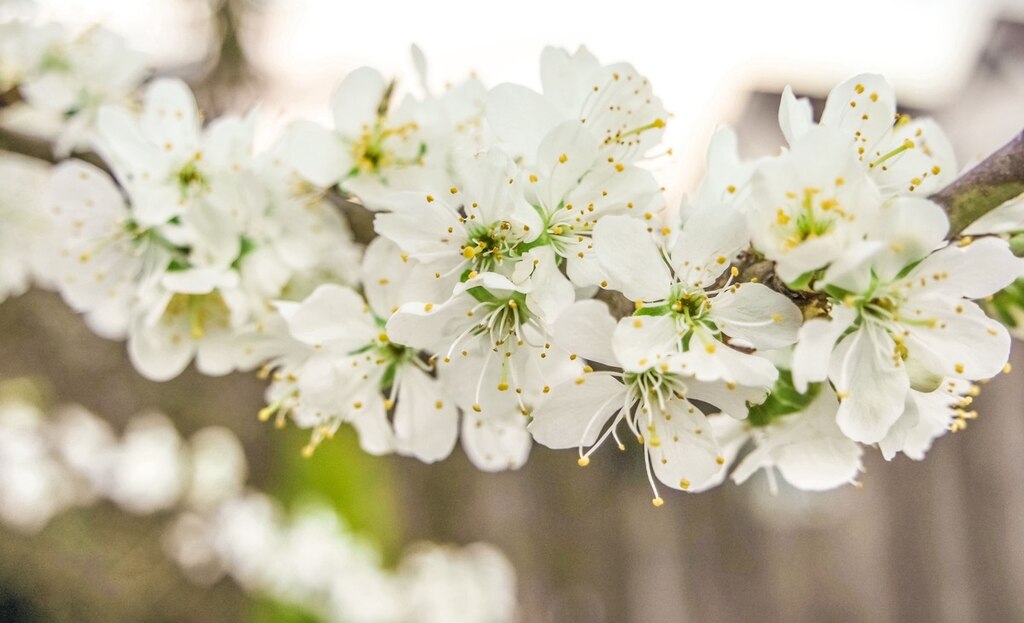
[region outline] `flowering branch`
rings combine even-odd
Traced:
[[[581,467],[605,441],[625,449],[620,433],[640,443],[656,506],[659,484],[690,492],[716,485],[730,472],[738,483],[758,469],[778,470],[793,485],[818,490],[854,481],[864,445],[920,457],[934,438],[969,419],[973,385],[1004,370],[1011,341],[1006,329],[974,303],[1008,287],[1023,271],[1004,236],[1024,229],[1017,206],[963,227],[1020,191],[1024,178],[1019,140],[957,181],[955,153],[938,123],[897,114],[895,93],[884,77],[863,73],[834,88],[818,121],[808,102],[784,91],[778,120],[789,147],[773,157],[742,161],[731,129],[721,128],[711,140],[703,182],[680,212],[666,209],[662,188],[642,162],[659,151],[668,115],[648,79],[627,64],[602,65],[590,52],[547,48],[542,59],[543,92],[508,83],[489,89],[473,77],[443,93],[399,96],[394,83],[370,67],[350,72],[331,99],[334,127],[294,121],[265,152],[253,149],[255,116],[224,116],[203,125],[193,92],[181,80],[155,79],[144,88],[142,108],[123,106],[142,82],[125,85],[110,99],[75,100],[83,85],[68,90],[67,129],[92,130],[106,162],[65,161],[54,167],[42,212],[53,217],[49,283],[102,335],[126,338],[135,369],[152,380],[172,379],[192,362],[206,375],[259,367],[271,383],[261,417],[313,429],[308,453],[346,422],[358,428],[363,449],[440,460],[460,441],[474,463],[486,471],[515,468],[523,464],[534,441],[553,448],[576,448]],[[52,161],[82,141],[68,132],[53,149],[8,133],[2,143]],[[20,89],[28,105],[49,105],[38,97],[52,70],[46,65]],[[425,86],[426,61],[414,53]]]

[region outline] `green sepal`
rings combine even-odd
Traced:
[[[767,399],[763,403],[750,407],[747,422],[754,427],[764,427],[773,423],[781,417],[805,410],[818,394],[821,388],[821,383],[810,383],[806,393],[800,393],[793,384],[791,372],[787,370],[780,370],[780,375]]]

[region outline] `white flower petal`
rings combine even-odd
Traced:
[[[856,138],[858,146],[862,145],[865,149],[865,165],[874,159],[874,154],[880,143],[889,133],[895,120],[896,106],[894,90],[883,76],[875,74],[860,74],[836,86],[830,93],[820,120],[821,125],[843,130],[852,141]]]
[[[817,318],[806,321],[798,332],[798,339],[793,353],[792,366],[792,374],[795,388],[803,394],[807,391],[808,383],[823,381],[828,377],[828,366],[835,344],[857,318],[856,309],[838,303],[832,307],[831,319]]]
[[[316,186],[329,187],[335,184],[348,173],[347,169],[352,164],[346,154],[343,145],[334,132],[317,124],[302,119],[291,124],[285,131],[280,144],[281,156],[285,164],[292,168],[301,176]]]
[[[673,318],[667,315],[660,316],[640,316],[623,318],[618,322],[612,337],[612,350],[617,360],[624,370],[637,371],[646,370],[677,352],[680,337]]]
[[[472,412],[464,414],[462,428],[462,438],[463,448],[472,463],[481,470],[492,472],[519,468],[527,461],[532,444],[532,439],[526,428],[527,419],[514,411],[506,416],[485,418]]]
[[[742,385],[732,385],[722,381],[704,382],[694,379],[688,379],[686,383],[687,391],[687,398],[707,403],[717,408],[732,418],[737,419],[745,419],[748,415],[748,404],[759,404],[765,401],[768,394],[768,387],[754,387]]]
[[[536,441],[550,448],[563,448],[586,447],[594,444],[612,414],[623,407],[626,391],[624,385],[610,376],[599,374],[584,374],[577,379],[551,388],[551,396],[532,412],[533,419],[528,428]]]
[[[719,328],[732,338],[741,339],[757,349],[764,350],[775,349],[790,345],[797,341],[797,335],[803,319],[801,312],[787,297],[761,284],[751,283],[744,283],[735,288],[731,288],[712,298],[711,317]]]
[[[331,98],[331,108],[334,116],[335,128],[343,136],[352,140],[358,139],[363,131],[371,129],[377,118],[387,86],[385,80],[378,70],[368,67],[362,67],[351,72],[344,78]]]
[[[920,298],[909,302],[901,312],[909,317],[903,325],[907,333],[906,344],[910,356],[915,359],[928,371],[945,376],[975,380],[993,377],[1003,369],[1009,357],[1010,337],[1004,326],[984,313],[978,305],[970,301],[933,298]]]
[[[429,350],[441,344],[450,345],[456,336],[476,322],[473,318],[466,315],[476,306],[477,301],[467,294],[458,294],[441,304],[414,302],[404,304],[391,317],[387,323],[387,334],[390,340],[396,343],[416,348]]]
[[[876,166],[871,169],[872,176],[884,193],[912,194],[925,197],[940,190],[956,177],[958,169],[951,142],[935,121],[929,118],[923,118],[904,123],[898,122],[889,137],[877,146],[872,154],[877,158],[903,146],[913,146],[884,161],[884,166]]]
[[[150,141],[168,152],[187,157],[193,157],[199,145],[200,122],[195,98],[188,86],[182,80],[163,78],[152,81],[146,90],[142,116],[140,120],[141,130]]]
[[[429,463],[446,458],[452,451],[458,436],[458,413],[454,405],[444,400],[440,383],[412,365],[402,368],[397,380],[399,387],[394,417],[394,429],[398,453],[414,456],[420,460]]]
[[[355,292],[349,288],[332,284],[324,284],[317,288],[307,299],[291,310],[285,317],[289,330],[296,339],[311,345],[328,345],[341,352],[348,353],[373,342],[380,331],[376,326],[364,300]]]
[[[904,279],[909,288],[925,291],[930,295],[946,297],[961,297],[976,299],[987,297],[1010,285],[1021,274],[1024,261],[1014,256],[1005,241],[992,237],[974,241],[964,247],[953,243],[926,258]]]
[[[533,166],[542,180],[538,183],[543,187],[536,191],[540,197],[543,205],[551,211],[555,210],[560,204],[579,183],[581,178],[593,167],[598,156],[598,145],[591,133],[575,119],[556,125],[541,141]]]
[[[705,330],[697,328],[691,337],[688,350],[678,356],[679,361],[685,363],[684,372],[693,375],[697,380],[707,382],[720,381],[754,387],[770,388],[778,377],[778,371],[772,363],[763,357],[738,351],[726,345]]]
[[[600,220],[594,228],[593,243],[600,262],[608,277],[610,287],[620,290],[630,300],[658,301],[669,295],[673,281],[666,263],[643,221],[624,216],[610,216]]]
[[[720,205],[715,205],[696,210],[691,214],[672,248],[671,258],[674,268],[683,281],[698,287],[709,287],[725,271],[740,252],[748,247],[750,241],[747,230],[745,217],[739,212]]]
[[[657,410],[648,428],[642,429],[654,472],[660,481],[671,488],[685,490],[702,485],[724,470],[724,461],[710,424],[704,414],[686,400],[670,399],[667,403],[667,414]]]
[[[883,328],[868,322],[842,340],[832,355],[829,367],[829,375],[841,399],[836,421],[846,437],[862,443],[875,443],[884,438],[890,428],[899,418],[903,411],[905,398],[910,386],[906,370],[896,353],[895,343]]]
[[[170,325],[160,322],[150,325],[137,318],[131,326],[128,341],[128,354],[133,365],[140,374],[150,380],[157,381],[166,381],[176,377],[187,367],[195,352],[196,344],[191,338],[188,328],[175,323]]]
[[[562,118],[556,109],[541,95],[523,86],[506,83],[497,86],[488,92],[486,100],[486,117],[491,128],[500,140],[509,146],[513,154],[532,158],[544,137]]]
[[[554,326],[553,334],[556,342],[570,352],[595,362],[616,367],[618,362],[612,348],[612,339],[617,323],[610,313],[605,303],[594,299],[577,301],[560,315]]]
[[[797,99],[794,95],[791,87],[787,85],[782,93],[778,115],[780,127],[784,137],[789,144],[793,144],[801,136],[813,125],[813,113],[810,101],[806,98]]]

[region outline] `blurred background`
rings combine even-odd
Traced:
[[[772,497],[762,479],[697,495],[671,494],[661,509],[651,507],[636,450],[600,452],[584,471],[573,454],[536,448],[524,469],[503,475],[477,472],[459,452],[438,466],[409,459],[366,456],[347,433],[306,460],[299,454],[307,434],[258,422],[263,386],[252,374],[209,379],[192,371],[167,384],[148,383],[133,371],[120,344],[98,338],[53,294],[36,290],[0,305],[0,378],[36,377],[53,403],[78,402],[119,425],[151,406],[167,412],[184,435],[214,423],[235,431],[245,446],[254,484],[290,503],[315,491],[347,516],[354,529],[379,545],[392,562],[406,544],[421,539],[458,543],[486,540],[502,548],[517,569],[523,621],[1024,621],[1024,382],[1024,351],[1018,344],[1012,359],[1017,371],[987,384],[975,404],[981,417],[962,432],[939,439],[923,464],[901,457],[889,464],[871,452],[860,485],[821,495],[785,490]],[[736,125],[745,156],[773,153],[783,141],[776,122],[779,95],[786,84],[820,103],[831,86],[857,72],[884,72],[895,85],[902,109],[937,117],[954,142],[962,167],[990,153],[1024,128],[1024,1],[869,0],[843,5],[806,0],[702,3],[698,10],[636,0],[611,7],[523,0],[506,6],[475,2],[341,3],[330,0],[90,0],[39,0],[53,20],[80,25],[102,23],[156,60],[158,72],[183,76],[197,87],[207,116],[259,104],[269,123],[266,138],[295,116],[326,120],[328,96],[344,73],[368,63],[415,85],[409,46],[416,42],[426,54],[434,89],[474,72],[490,86],[510,80],[536,87],[539,54],[544,45],[587,46],[604,62],[628,60],[649,77],[672,114],[667,139],[673,155],[659,161],[658,171],[673,204],[699,181],[706,141],[717,124]],[[60,516],[39,535],[27,536],[0,527],[0,621],[302,621],[306,615],[269,602],[253,602],[229,581],[197,589],[160,552],[161,523],[101,506]]]

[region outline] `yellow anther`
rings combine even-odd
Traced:
[[[590,464],[590,460],[588,457],[584,456],[579,458],[577,462],[580,467],[585,467]]]
[[[659,497],[657,497],[652,500],[653,507],[660,507],[664,504],[664,500]]]

